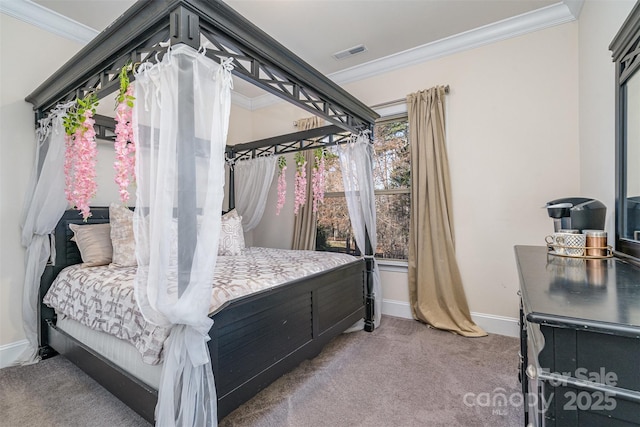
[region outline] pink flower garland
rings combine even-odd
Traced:
[[[315,161],[312,176],[313,205],[313,213],[317,212],[319,205],[324,202],[325,176],[325,158],[323,149],[317,149],[315,155]]]
[[[128,85],[125,91],[125,99],[118,103],[115,116],[116,125],[115,129],[116,137],[114,147],[115,147],[116,157],[114,164],[115,174],[115,181],[119,188],[120,198],[125,205],[130,197],[128,189],[130,182],[135,181],[135,149],[134,136],[132,124],[133,111],[131,99],[133,99],[133,85]]]
[[[89,204],[91,199],[95,196],[97,190],[96,177],[96,166],[97,148],[95,136],[93,113],[91,108],[87,108],[81,113],[75,113],[80,121],[71,134],[67,133],[66,137],[65,180],[66,185],[65,194],[70,204],[80,211],[85,221],[91,216]]]
[[[295,187],[294,215],[297,215],[300,207],[305,205],[306,199],[306,188],[307,184],[306,171],[306,165],[307,163],[302,153],[298,152],[296,155],[296,164]]]
[[[65,136],[65,159],[64,163],[65,179],[65,193],[66,199],[70,206],[74,206],[75,205],[73,193],[74,181],[74,174],[76,159],[74,145],[73,135],[69,135],[68,132]]]
[[[278,177],[278,197],[276,209],[276,215],[280,215],[279,214],[285,203],[286,197],[286,162],[285,165],[280,167]],[[281,156],[281,160],[285,158]],[[279,161],[280,163],[280,158]]]

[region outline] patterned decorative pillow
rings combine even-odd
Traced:
[[[70,239],[77,243],[84,266],[97,266],[110,264],[112,260],[112,244],[110,236],[110,223],[103,224],[90,224],[84,225],[72,224],[68,225],[75,235]]]
[[[221,227],[219,241],[218,254],[219,256],[232,255],[239,255],[245,247],[244,234],[242,226],[242,219],[235,209],[222,216]]]
[[[109,206],[109,212],[111,228],[110,234],[113,247],[113,251],[112,264],[116,266],[126,267],[131,266],[137,266],[135,247],[135,240],[133,228],[133,211],[123,206],[113,203]]]

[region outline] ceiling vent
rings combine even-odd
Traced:
[[[338,60],[341,60],[354,55],[368,51],[367,50],[367,49],[363,44],[359,44],[361,45],[358,45],[342,51],[334,53],[332,56]]]

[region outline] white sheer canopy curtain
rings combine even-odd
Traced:
[[[243,231],[246,232],[252,230],[259,224],[264,212],[270,187],[273,179],[277,160],[277,156],[270,156],[266,157],[260,157],[248,160],[242,160],[235,163],[234,175],[236,187],[235,207],[242,218]]]
[[[152,323],[172,328],[163,351],[164,359],[156,411],[156,425],[161,426],[217,426],[217,403],[214,380],[207,346],[208,334],[212,321],[208,315],[220,228],[224,181],[224,153],[230,109],[231,67],[228,59],[220,65],[188,46],[180,45],[171,48],[157,65],[143,64],[136,73],[134,119],[134,130],[138,146],[136,154],[137,206],[134,215],[134,226],[138,267],[135,283],[136,299],[145,318]]]
[[[360,133],[354,141],[338,147],[338,150],[346,200],[352,227],[358,247],[364,252],[366,245],[366,238],[368,234],[373,253],[364,255],[373,258],[373,291],[375,295],[374,316],[375,327],[379,326],[381,318],[382,296],[381,283],[377,263],[374,257],[377,245],[376,218],[373,173],[372,169],[374,152],[368,133]],[[362,320],[349,330],[357,330],[362,329],[363,325]]]
[[[40,280],[50,255],[51,248],[49,236],[64,213],[67,205],[64,189],[65,185],[64,167],[65,151],[65,132],[63,124],[63,117],[72,103],[57,106],[45,119],[40,120],[36,135],[37,144],[35,164],[25,198],[21,221],[22,233],[21,237],[22,245],[26,248],[25,275],[22,306],[23,326],[28,343],[28,347],[18,359],[16,363],[27,364],[38,361],[38,293]]]

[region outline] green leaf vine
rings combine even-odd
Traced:
[[[96,108],[99,104],[97,95],[92,91],[83,98],[77,98],[74,105],[68,110],[66,115],[63,119],[63,124],[67,135],[73,135],[84,122],[86,118],[84,115],[86,111],[90,110],[95,116]]]
[[[301,152],[296,152],[295,157],[296,169],[297,171],[301,171],[303,167],[306,160],[304,154]]]
[[[314,149],[314,169],[318,169],[319,165],[321,159],[326,157],[324,148],[322,147]]]
[[[282,172],[283,168],[285,168],[287,164],[286,159],[284,156],[279,156],[278,159],[278,167],[280,172]]]
[[[116,99],[116,106],[126,101],[127,107],[133,108],[134,104],[135,97],[127,93],[130,84],[129,73],[133,68],[132,62],[128,61],[120,70],[119,76],[120,84],[120,90],[118,95]]]

